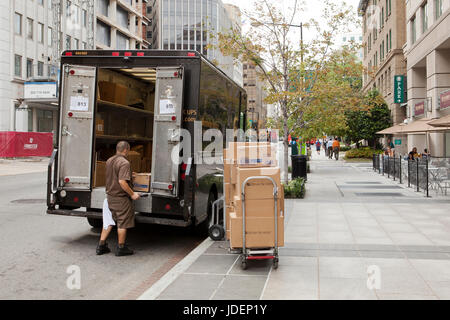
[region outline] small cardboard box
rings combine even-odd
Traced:
[[[106,185],[106,161],[96,161],[94,170],[94,174],[93,187],[101,187]]]
[[[137,173],[141,172],[141,154],[135,151],[129,151],[128,156],[128,160],[129,160],[132,172],[136,172]]]
[[[132,182],[133,186],[133,190],[139,192],[150,192],[151,177],[151,173],[138,173],[133,177]]]
[[[234,193],[235,186],[233,184],[229,183],[225,183],[224,190],[225,200],[225,204],[227,205],[231,205],[233,201]]]
[[[250,217],[246,219],[246,248],[251,248],[255,249],[260,248],[271,248],[275,247],[275,218],[250,218]],[[230,247],[233,249],[243,247],[243,224],[242,217],[237,217],[234,213],[230,218]],[[279,216],[277,222],[277,247],[284,247],[284,217]]]
[[[242,185],[247,178],[251,177],[260,176],[264,176],[271,177],[275,182],[279,191],[282,189],[281,188],[280,168],[276,167],[264,167],[260,168],[237,168],[236,173],[236,194],[242,194]],[[258,199],[273,198],[273,185],[271,181],[264,179],[259,180],[251,180],[249,181],[245,190],[246,194],[246,199]],[[278,194],[279,197],[280,192]]]
[[[256,218],[260,217],[267,218],[275,218],[275,201],[272,199],[263,199],[251,200],[245,199],[245,209],[246,217],[251,218]],[[235,212],[238,217],[242,217],[243,211],[243,202],[240,198],[238,201],[236,198],[233,204]],[[282,203],[281,199],[277,199],[277,216],[280,216],[284,206]]]
[[[102,119],[96,119],[96,127],[95,125],[96,130],[96,134],[99,135],[104,135],[104,120]]]
[[[100,99],[106,101],[112,102],[118,104],[126,105],[127,103],[127,87],[119,84],[105,81],[99,81],[98,83],[99,87]]]

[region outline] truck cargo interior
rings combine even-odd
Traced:
[[[107,159],[115,154],[115,148],[118,141],[125,140],[129,142],[131,146],[129,158],[133,172],[140,173],[139,177],[143,180],[141,192],[149,192],[152,155],[153,127],[156,77],[156,70],[151,68],[117,69],[99,68],[97,79],[97,94],[95,118],[95,154],[92,184],[94,188],[105,188],[105,172]]]

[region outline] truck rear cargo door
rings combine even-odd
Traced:
[[[156,69],[156,83],[154,127],[153,142],[153,154],[151,182],[151,194],[169,197],[177,197],[179,192],[178,188],[179,178],[179,159],[177,150],[180,142],[180,133],[182,114],[183,92],[183,67],[162,67]]]
[[[89,190],[91,186],[91,174],[93,131],[93,121],[95,98],[96,74],[96,68],[89,66],[64,65],[63,69],[61,93],[59,144],[58,187],[74,190]]]

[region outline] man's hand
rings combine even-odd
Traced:
[[[132,194],[131,199],[135,201],[139,199],[140,199],[140,197],[139,193],[133,192],[133,196]]]

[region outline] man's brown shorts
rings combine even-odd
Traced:
[[[133,201],[128,197],[114,197],[108,195],[107,198],[109,208],[112,214],[113,219],[116,223],[117,227],[120,229],[127,229],[135,227],[135,214]]]

